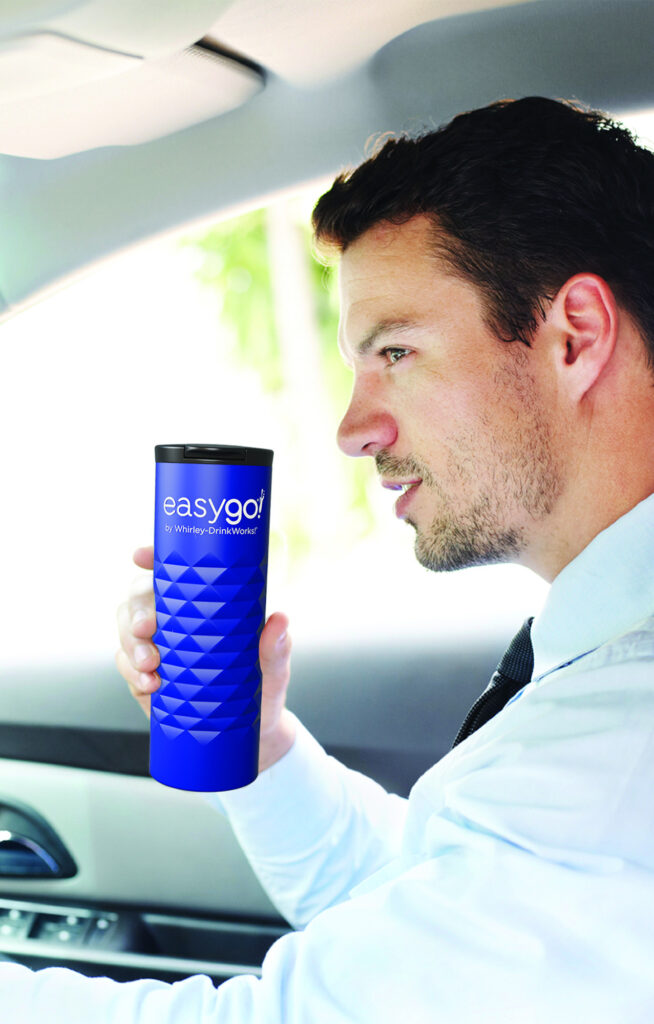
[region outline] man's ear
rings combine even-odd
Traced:
[[[554,337],[556,368],[562,382],[573,400],[581,400],[594,386],[606,368],[614,352],[618,329],[618,308],[613,292],[603,279],[594,274],[584,273],[572,276],[558,292],[545,320],[555,329]]]

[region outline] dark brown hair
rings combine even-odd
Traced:
[[[383,220],[400,224],[421,213],[432,217],[434,224],[434,251],[454,273],[477,286],[485,297],[488,323],[503,340],[528,342],[545,310],[543,302],[554,297],[569,276],[588,271],[605,279],[642,334],[654,367],[654,154],[638,145],[630,132],[601,112],[538,96],[516,100],[505,100],[459,115],[442,128],[413,137],[405,135],[388,139],[372,156],[354,170],[340,175],[314,208],[313,225],[318,250],[332,247],[342,252],[369,228]]]

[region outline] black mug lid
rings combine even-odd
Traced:
[[[193,444],[186,445],[155,445],[155,462],[224,464],[225,465],[234,464],[260,466],[272,466],[273,451],[269,449],[223,445]]]

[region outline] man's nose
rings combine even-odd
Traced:
[[[397,426],[390,412],[371,400],[370,396],[359,394],[355,391],[337,432],[337,442],[341,450],[349,456],[374,456],[382,449],[391,448],[397,437]]]

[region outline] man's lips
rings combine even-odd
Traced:
[[[407,486],[412,486],[421,482],[421,478],[414,478],[403,480],[392,480],[389,478],[382,478],[381,483],[384,488],[395,490],[400,490]]]
[[[389,489],[398,490],[406,489],[398,500],[395,505],[395,513],[398,518],[404,518],[406,510],[422,481],[416,478],[409,480],[396,480],[382,479],[382,486]]]

